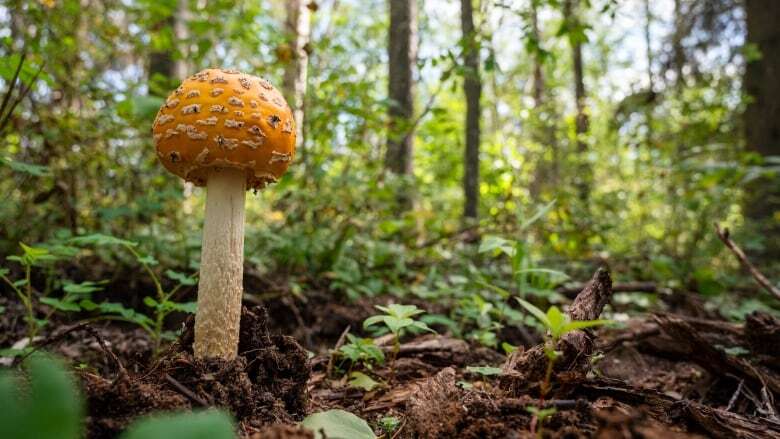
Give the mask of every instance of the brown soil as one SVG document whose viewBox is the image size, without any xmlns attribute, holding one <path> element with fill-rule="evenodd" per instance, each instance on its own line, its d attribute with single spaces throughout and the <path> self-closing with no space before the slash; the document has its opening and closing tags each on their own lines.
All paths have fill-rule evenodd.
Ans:
<svg viewBox="0 0 780 439">
<path fill-rule="evenodd" d="M 89 413 L 88 424 L 89 438 L 113 438 L 136 417 L 153 411 L 189 409 L 204 406 L 214 406 L 228 409 L 237 419 L 243 432 L 250 433 L 269 423 L 289 423 L 300 420 L 305 413 L 307 402 L 306 384 L 310 374 L 306 353 L 295 340 L 290 337 L 270 334 L 267 327 L 267 317 L 264 309 L 258 307 L 251 310 L 243 309 L 239 355 L 235 360 L 197 359 L 192 354 L 192 326 L 189 322 L 179 342 L 163 358 L 141 373 L 131 373 L 122 368 L 114 376 L 108 377 L 87 373 L 82 375 Z"/>
<path fill-rule="evenodd" d="M 80 373 L 90 415 L 87 424 L 90 438 L 113 438 L 137 417 L 159 410 L 185 410 L 208 406 L 224 407 L 236 417 L 242 439 L 311 439 L 314 435 L 295 426 L 306 414 L 341 407 L 367 420 L 380 435 L 380 419 L 391 416 L 400 420 L 399 428 L 383 438 L 533 438 L 540 430 L 544 438 L 749 438 L 780 438 L 777 400 L 780 396 L 780 352 L 777 348 L 780 320 L 759 312 L 748 317 L 745 324 L 730 323 L 702 307 L 696 297 L 675 297 L 661 313 L 632 319 L 619 328 L 570 332 L 556 347 L 562 353 L 552 375 L 552 386 L 543 399 L 540 390 L 546 364 L 539 334 L 527 327 L 510 331 L 520 348 L 510 355 L 444 334 L 405 337 L 395 360 L 366 369 L 358 365 L 351 369 L 368 374 L 381 385 L 369 392 L 349 386 L 345 374 L 350 366 L 331 356 L 347 326 L 360 335 L 362 320 L 390 298 L 372 298 L 353 303 L 331 302 L 315 293 L 307 304 L 290 295 L 267 301 L 272 319 L 261 306 L 243 310 L 239 354 L 235 361 L 198 360 L 192 356 L 192 324 L 188 320 L 180 340 L 155 362 L 151 362 L 150 342 L 144 332 L 112 323 L 93 324 L 88 327 L 50 326 L 59 330 L 43 335 L 46 348 L 89 367 Z M 566 310 L 572 319 L 596 319 L 611 296 L 609 274 L 600 272 Z M 7 345 L 23 336 L 24 327 L 12 302 L 0 319 L 0 333 Z M 493 366 L 503 369 L 500 376 L 485 376 L 465 370 L 469 366 Z M 555 413 L 541 423 L 527 407 L 555 408 Z M 389 359 L 393 343 L 385 336 L 375 340 Z M 297 340 L 281 334 L 291 333 L 316 354 L 310 359 Z"/>
</svg>

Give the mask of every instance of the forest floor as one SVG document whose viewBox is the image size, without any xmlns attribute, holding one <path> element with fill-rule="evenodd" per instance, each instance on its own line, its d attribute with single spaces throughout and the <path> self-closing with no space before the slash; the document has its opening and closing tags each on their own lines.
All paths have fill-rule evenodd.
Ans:
<svg viewBox="0 0 780 439">
<path fill-rule="evenodd" d="M 193 358 L 191 321 L 186 322 L 182 337 L 155 361 L 151 361 L 151 344 L 143 331 L 115 323 L 102 323 L 54 326 L 41 345 L 83 367 L 78 372 L 88 407 L 87 426 L 90 438 L 113 438 L 137 416 L 154 411 L 217 406 L 229 408 L 238 421 L 242 438 L 297 438 L 314 437 L 293 425 L 307 414 L 338 407 L 351 412 L 377 426 L 380 418 L 392 416 L 401 422 L 387 438 L 525 438 L 542 431 L 543 437 L 656 438 L 779 438 L 780 425 L 775 398 L 780 396 L 780 321 L 766 314 L 754 313 L 742 324 L 734 324 L 705 309 L 697 296 L 680 293 L 661 295 L 662 311 L 635 316 L 617 328 L 577 331 L 564 335 L 556 348 L 562 353 L 552 374 L 551 386 L 543 399 L 540 394 L 547 362 L 540 335 L 525 327 L 501 334 L 522 347 L 509 355 L 447 335 L 429 334 L 403 340 L 395 358 L 369 371 L 382 385 L 369 392 L 351 386 L 335 366 L 330 352 L 342 344 L 348 327 L 358 331 L 364 319 L 375 313 L 373 305 L 390 302 L 390 296 L 349 302 L 334 302 L 330 294 L 316 293 L 307 296 L 307 303 L 291 297 L 273 299 L 264 305 L 244 308 L 238 357 L 235 361 L 206 361 Z M 600 269 L 567 310 L 572 320 L 596 319 L 612 296 L 610 275 Z M 0 333 L 5 341 L 22 336 L 21 308 L 10 301 L 0 319 Z M 530 406 L 556 409 L 542 422 L 526 409 Z M 394 352 L 390 337 L 376 340 L 389 357 Z M 467 366 L 490 366 L 501 369 L 484 375 Z M 613 312 L 621 312 L 620 305 L 612 305 Z M 302 346 L 316 353 L 312 358 Z"/>
</svg>

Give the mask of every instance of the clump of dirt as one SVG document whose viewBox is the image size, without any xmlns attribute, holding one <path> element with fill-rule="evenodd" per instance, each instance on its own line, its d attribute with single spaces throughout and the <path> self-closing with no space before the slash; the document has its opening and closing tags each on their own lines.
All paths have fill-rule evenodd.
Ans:
<svg viewBox="0 0 780 439">
<path fill-rule="evenodd" d="M 242 315 L 238 358 L 229 361 L 218 359 L 198 359 L 192 355 L 193 321 L 188 321 L 178 344 L 156 363 L 141 373 L 130 373 L 120 366 L 114 379 L 87 373 L 82 375 L 87 393 L 89 417 L 87 422 L 89 438 L 113 438 L 139 415 L 160 410 L 178 410 L 209 406 L 223 407 L 234 415 L 244 429 L 256 429 L 271 423 L 290 423 L 301 419 L 305 413 L 308 397 L 306 386 L 310 373 L 306 352 L 295 340 L 286 336 L 269 334 L 266 311 L 259 306 L 251 310 L 243 309 Z"/>
</svg>

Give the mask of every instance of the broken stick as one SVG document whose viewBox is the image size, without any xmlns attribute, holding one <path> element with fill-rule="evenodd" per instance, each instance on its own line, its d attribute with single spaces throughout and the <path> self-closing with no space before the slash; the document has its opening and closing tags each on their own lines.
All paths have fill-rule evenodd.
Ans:
<svg viewBox="0 0 780 439">
<path fill-rule="evenodd" d="M 714 223 L 716 233 L 720 240 L 732 251 L 739 261 L 742 266 L 750 273 L 757 283 L 780 300 L 780 290 L 776 287 L 750 262 L 745 254 L 742 250 L 730 237 L 730 232 L 728 228 L 721 229 L 719 225 Z"/>
</svg>

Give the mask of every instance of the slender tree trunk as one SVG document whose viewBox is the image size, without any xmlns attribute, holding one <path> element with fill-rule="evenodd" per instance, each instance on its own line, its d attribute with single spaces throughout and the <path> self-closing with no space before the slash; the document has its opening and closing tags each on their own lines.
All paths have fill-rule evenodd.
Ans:
<svg viewBox="0 0 780 439">
<path fill-rule="evenodd" d="M 465 199 L 463 216 L 467 219 L 474 219 L 478 218 L 479 192 L 479 161 L 480 139 L 480 109 L 481 85 L 479 62 L 479 46 L 474 25 L 472 0 L 461 0 L 461 23 L 462 35 L 464 43 L 463 62 L 465 68 L 464 87 L 467 108 L 465 126 L 465 139 L 464 172 L 463 182 Z"/>
<path fill-rule="evenodd" d="M 683 48 L 682 41 L 685 32 L 683 24 L 683 16 L 681 0 L 674 0 L 674 18 L 675 22 L 673 38 L 672 37 L 673 55 L 673 65 L 676 75 L 675 82 L 678 87 L 684 86 L 683 66 L 684 66 L 686 56 Z"/>
<path fill-rule="evenodd" d="M 589 128 L 589 122 L 586 110 L 586 91 L 584 83 L 584 76 L 582 54 L 582 44 L 579 39 L 570 37 L 574 83 L 576 114 L 576 123 L 575 127 L 576 139 L 576 144 L 579 166 L 576 185 L 579 198 L 583 203 L 587 203 L 590 195 L 590 189 L 591 171 L 586 159 L 587 145 L 584 138 Z M 578 0 L 564 0 L 564 19 L 574 25 L 579 25 L 577 7 Z"/>
<path fill-rule="evenodd" d="M 537 110 L 544 104 L 544 95 L 545 81 L 541 56 L 538 54 L 534 54 L 533 77 L 533 92 L 534 106 Z M 538 46 L 540 45 L 541 37 L 538 20 L 538 6 L 536 0 L 532 0 L 530 12 L 531 26 L 532 37 L 536 40 Z"/>
<path fill-rule="evenodd" d="M 302 147 L 304 138 L 303 127 L 305 94 L 306 90 L 308 63 L 308 54 L 307 50 L 310 36 L 311 17 L 309 4 L 309 0 L 288 0 L 287 5 L 286 31 L 289 37 L 289 44 L 292 55 L 285 68 L 284 74 L 283 89 L 287 101 L 292 105 L 294 117 L 296 124 L 296 146 L 299 153 L 303 153 Z"/>
<path fill-rule="evenodd" d="M 540 155 L 532 183 L 529 188 L 532 198 L 537 199 L 546 188 L 555 186 L 558 178 L 559 158 L 558 148 L 555 133 L 554 117 L 538 118 L 544 124 L 533 130 L 532 135 L 535 141 L 542 145 L 545 150 Z M 534 111 L 538 116 L 552 111 L 551 106 L 547 105 L 543 58 L 539 52 L 531 53 L 533 57 L 533 69 L 532 96 L 534 103 Z M 532 37 L 536 42 L 537 46 L 541 47 L 542 33 L 539 23 L 538 12 L 540 0 L 532 0 L 530 4 L 529 15 Z M 550 156 L 547 160 L 548 151 Z"/>
<path fill-rule="evenodd" d="M 744 115 L 747 149 L 763 157 L 780 156 L 780 65 L 780 0 L 747 0 L 745 4 L 747 25 L 747 43 L 757 46 L 761 54 L 760 59 L 751 60 L 747 63 L 744 80 L 745 93 L 751 98 Z M 759 257 L 769 262 L 780 260 L 780 176 L 776 171 L 773 175 L 765 175 L 749 184 L 744 202 L 744 211 L 750 225 L 755 227 L 762 237 L 764 247 Z"/>
<path fill-rule="evenodd" d="M 413 71 L 416 60 L 416 12 L 417 4 L 416 0 L 389 0 L 390 8 L 390 23 L 388 47 L 389 69 L 389 81 L 388 92 L 391 103 L 388 111 L 389 117 L 389 128 L 385 164 L 387 169 L 397 174 L 404 175 L 412 175 L 413 130 L 412 121 L 414 113 L 414 86 Z"/>
<path fill-rule="evenodd" d="M 188 38 L 187 24 L 186 22 L 189 15 L 188 4 L 187 0 L 178 0 L 176 10 L 160 24 L 156 30 L 166 27 L 171 27 L 175 39 L 173 43 L 173 47 L 168 50 L 154 51 L 150 53 L 149 58 L 148 79 L 153 80 L 157 74 L 167 79 L 165 83 L 156 85 L 162 86 L 163 89 L 154 91 L 163 95 L 167 94 L 169 88 L 173 87 L 178 80 L 183 80 L 189 73 L 189 67 L 184 53 L 177 59 L 174 55 L 175 47 L 183 51 L 187 49 L 180 43 Z"/>
</svg>

